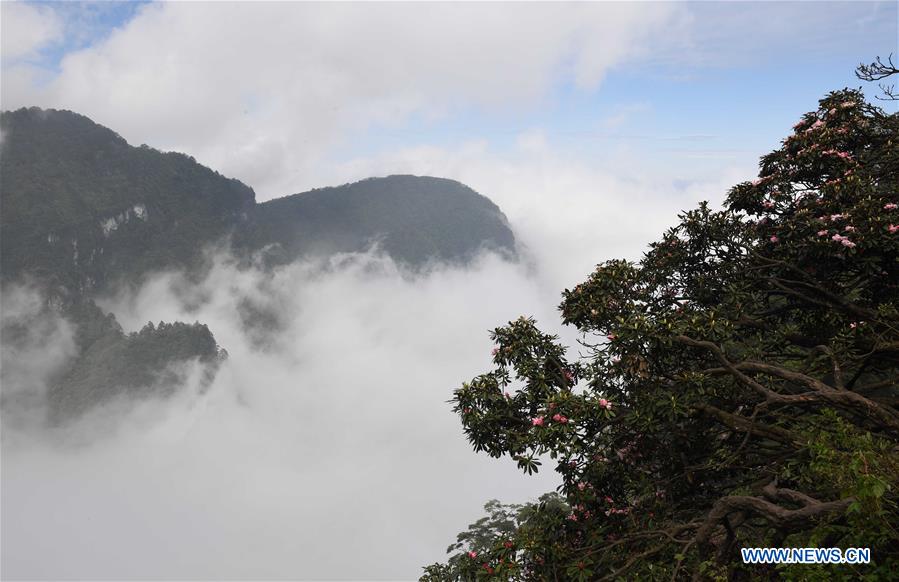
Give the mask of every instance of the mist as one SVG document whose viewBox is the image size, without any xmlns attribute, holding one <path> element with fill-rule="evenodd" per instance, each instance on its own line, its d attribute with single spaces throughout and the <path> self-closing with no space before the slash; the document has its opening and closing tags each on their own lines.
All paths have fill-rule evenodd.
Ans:
<svg viewBox="0 0 899 582">
<path fill-rule="evenodd" d="M 489 368 L 491 344 L 487 330 L 527 313 L 554 330 L 558 297 L 548 297 L 533 270 L 486 253 L 469 267 L 434 266 L 421 274 L 408 273 L 376 251 L 296 264 L 270 272 L 240 266 L 225 253 L 214 254 L 209 274 L 197 283 L 178 273 L 157 274 L 138 290 L 105 297 L 99 305 L 115 314 L 126 331 L 135 331 L 151 320 L 206 322 L 229 356 L 210 387 L 201 387 L 199 370 L 188 371 L 175 399 L 112 402 L 67 427 L 30 433 L 27 427 L 4 424 L 2 493 L 3 577 L 42 579 L 414 579 L 423 565 L 444 558 L 443 550 L 458 532 L 480 516 L 482 504 L 493 497 L 508 502 L 524 502 L 557 486 L 550 464 L 539 476 L 524 477 L 510 460 L 474 455 L 448 402 L 458 384 Z M 45 335 L 29 344 L 33 354 L 51 349 L 66 357 L 67 334 Z M 4 360 L 4 394 L 19 376 L 10 376 Z"/>
</svg>

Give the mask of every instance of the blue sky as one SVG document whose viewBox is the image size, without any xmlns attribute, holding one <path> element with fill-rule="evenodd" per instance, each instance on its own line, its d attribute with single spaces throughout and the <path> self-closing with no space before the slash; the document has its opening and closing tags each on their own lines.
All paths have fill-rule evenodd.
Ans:
<svg viewBox="0 0 899 582">
<path fill-rule="evenodd" d="M 788 3 L 698 2 L 642 4 L 652 10 L 675 12 L 671 22 L 660 22 L 644 38 L 622 38 L 621 43 L 640 44 L 634 55 L 604 64 L 601 83 L 579 83 L 570 71 L 577 52 L 560 50 L 547 69 L 533 73 L 544 77 L 536 92 L 519 99 L 512 93 L 486 104 L 466 92 L 436 103 L 417 103 L 395 116 L 354 110 L 350 123 L 340 120 L 308 158 L 336 163 L 416 146 L 456 148 L 471 140 L 488 140 L 492 152 L 513 149 L 522 133 L 537 131 L 557 150 L 599 161 L 624 152 L 638 152 L 658 166 L 707 173 L 708 167 L 700 159 L 734 160 L 758 155 L 775 146 L 794 120 L 828 90 L 861 84 L 852 73 L 858 63 L 897 50 L 897 5 L 893 2 L 818 2 Z M 40 105 L 75 109 L 113 127 L 132 141 L 145 139 L 161 149 L 184 149 L 226 172 L 231 170 L 261 190 L 253 171 L 241 176 L 241 170 L 197 140 L 163 136 L 117 123 L 131 109 L 103 116 L 103 98 L 89 93 L 70 100 L 60 79 L 66 77 L 65 59 L 74 55 L 99 55 L 106 67 L 113 61 L 123 75 L 135 75 L 126 58 L 111 53 L 110 37 L 135 35 L 149 12 L 173 8 L 142 2 L 32 2 L 27 6 L 57 26 L 51 36 L 26 50 L 4 50 L 3 69 L 14 88 L 2 91 L 4 109 L 29 104 L 29 98 Z M 262 118 L 266 116 L 267 96 L 250 91 L 243 99 L 244 109 Z M 342 35 L 339 26 L 329 33 L 347 50 L 336 59 L 353 59 L 356 37 Z M 521 5 L 503 4 L 489 7 L 503 12 L 512 27 Z M 449 51 L 453 42 L 466 42 L 466 30 L 447 27 Z M 299 7 L 309 19 L 328 12 L 327 7 L 309 4 Z M 209 3 L 194 11 L 211 15 L 210 27 L 224 4 Z M 93 89 L 98 93 L 116 81 L 114 70 Z M 10 30 L 17 17 L 6 3 L 3 10 Z M 22 70 L 30 70 L 31 88 L 17 79 Z M 281 137 L 282 144 L 303 140 L 295 134 Z M 174 57 L 188 62 L 194 55 L 181 51 Z M 167 31 L 160 27 L 158 41 L 165 44 Z M 357 5 L 345 4 L 350 20 Z M 257 4 L 259 11 L 272 10 L 272 5 Z M 133 50 L 153 50 L 154 46 L 145 44 Z M 243 131 L 238 139 L 258 138 Z M 561 5 L 556 12 L 569 10 L 571 5 Z M 416 14 L 407 23 L 414 29 Z M 569 42 L 563 33 L 557 42 Z M 503 76 L 502 68 L 491 74 Z M 283 4 L 275 10 L 292 8 Z"/>
</svg>

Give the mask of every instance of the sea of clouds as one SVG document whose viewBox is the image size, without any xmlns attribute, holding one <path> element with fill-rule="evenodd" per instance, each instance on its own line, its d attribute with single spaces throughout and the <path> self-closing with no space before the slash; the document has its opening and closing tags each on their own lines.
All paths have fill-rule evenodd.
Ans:
<svg viewBox="0 0 899 582">
<path fill-rule="evenodd" d="M 226 255 L 216 255 L 210 274 L 197 284 L 180 273 L 159 274 L 136 292 L 115 295 L 100 302 L 131 332 L 151 321 L 200 321 L 207 324 L 230 355 L 211 386 L 202 389 L 199 370 L 186 370 L 187 382 L 173 399 L 113 403 L 66 427 L 51 430 L 19 420 L 4 423 L 2 488 L 3 578 L 62 579 L 414 579 L 421 565 L 439 560 L 456 533 L 479 517 L 482 504 L 493 497 L 512 503 L 529 500 L 557 485 L 551 469 L 536 477 L 524 477 L 508 459 L 496 460 L 473 454 L 447 401 L 459 383 L 489 368 L 491 343 L 486 331 L 525 312 L 554 327 L 556 298 L 543 297 L 529 269 L 486 253 L 471 267 L 436 267 L 418 276 L 404 271 L 375 251 L 318 262 L 298 263 L 273 272 L 241 267 Z M 71 333 L 65 322 L 50 320 L 14 353 L 4 345 L 4 397 L 11 386 L 37 393 L 50 365 L 72 356 Z M 8 298 L 4 316 L 38 315 L 33 293 Z M 266 313 L 264 329 L 253 325 L 249 313 Z M 7 399 L 4 420 L 17 418 Z"/>
</svg>

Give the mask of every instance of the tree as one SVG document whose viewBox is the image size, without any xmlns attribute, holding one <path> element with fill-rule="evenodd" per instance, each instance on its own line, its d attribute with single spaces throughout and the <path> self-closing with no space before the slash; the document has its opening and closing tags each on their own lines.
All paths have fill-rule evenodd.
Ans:
<svg viewBox="0 0 899 582">
<path fill-rule="evenodd" d="M 899 71 L 893 62 L 892 54 L 890 54 L 885 64 L 880 56 L 873 62 L 869 64 L 860 64 L 856 70 L 856 75 L 859 79 L 870 82 L 879 81 L 899 73 Z M 877 96 L 878 99 L 894 101 L 899 100 L 899 93 L 896 92 L 895 85 L 879 84 L 883 97 Z"/>
<path fill-rule="evenodd" d="M 511 456 L 526 473 L 536 472 L 545 455 L 556 461 L 567 515 L 538 504 L 528 526 L 478 541 L 478 550 L 458 546 L 448 564 L 430 566 L 423 580 L 526 579 L 572 580 L 789 579 L 889 579 L 899 568 L 899 381 L 899 119 L 865 102 L 862 92 L 848 89 L 829 93 L 816 110 L 805 114 L 779 149 L 761 158 L 759 179 L 733 186 L 720 212 L 704 204 L 680 216 L 680 223 L 652 244 L 639 263 L 614 260 L 600 264 L 587 280 L 563 292 L 562 321 L 582 331 L 581 356 L 574 356 L 552 336 L 541 332 L 533 319 L 523 317 L 493 331 L 495 367 L 455 390 L 453 404 L 474 450 L 496 457 Z M 740 547 L 871 547 L 872 565 L 772 566 L 742 564 Z"/>
</svg>

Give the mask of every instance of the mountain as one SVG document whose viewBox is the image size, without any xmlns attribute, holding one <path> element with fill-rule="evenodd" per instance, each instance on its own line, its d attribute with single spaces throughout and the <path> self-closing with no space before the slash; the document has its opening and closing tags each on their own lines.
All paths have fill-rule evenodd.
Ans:
<svg viewBox="0 0 899 582">
<path fill-rule="evenodd" d="M 434 260 L 442 262 L 466 262 L 484 247 L 514 255 L 515 239 L 500 209 L 487 198 L 458 182 L 442 178 L 395 175 L 383 178 L 373 178 L 337 187 L 323 188 L 258 204 L 250 220 L 243 224 L 236 243 L 252 249 L 276 242 L 280 246 L 280 258 L 287 262 L 302 254 L 326 254 L 363 250 L 374 242 L 397 261 L 415 266 Z"/>
<path fill-rule="evenodd" d="M 254 191 L 238 181 L 226 178 L 179 153 L 162 153 L 146 146 L 132 147 L 122 137 L 82 116 L 71 112 L 32 108 L 3 113 L 0 119 L 3 141 L 0 157 L 0 262 L 4 281 L 26 273 L 76 294 L 89 295 L 93 290 L 103 291 L 121 280 L 132 280 L 152 270 L 195 267 L 199 248 L 228 234 L 235 224 L 255 207 Z"/>
<path fill-rule="evenodd" d="M 485 246 L 514 256 L 515 238 L 499 208 L 488 199 L 458 182 L 441 178 L 406 176 L 376 178 L 332 188 L 325 188 L 257 204 L 253 190 L 237 180 L 227 178 L 180 153 L 163 153 L 147 146 L 133 147 L 117 134 L 74 112 L 30 108 L 1 113 L 0 119 L 3 141 L 0 165 L 0 259 L 2 280 L 15 279 L 26 273 L 80 296 L 106 291 L 122 282 L 138 282 L 143 274 L 166 269 L 191 269 L 200 266 L 203 248 L 234 236 L 234 251 L 250 254 L 266 247 L 275 263 L 287 263 L 301 256 L 364 250 L 374 242 L 398 261 L 415 268 L 429 261 L 464 262 Z"/>
<path fill-rule="evenodd" d="M 200 277 L 209 261 L 203 250 L 212 246 L 227 247 L 240 258 L 263 257 L 270 267 L 302 258 L 365 250 L 374 245 L 413 271 L 432 262 L 465 263 L 486 247 L 514 259 L 516 240 L 502 212 L 493 202 L 459 182 L 435 177 L 391 176 L 315 190 L 257 204 L 252 188 L 205 167 L 183 154 L 131 146 L 121 136 L 81 115 L 68 111 L 25 108 L 0 114 L 0 281 L 3 286 L 25 281 L 47 296 L 47 306 L 76 325 L 78 356 L 54 380 L 49 390 L 51 416 L 60 420 L 120 394 L 158 394 L 172 384 L 171 372 L 187 361 L 200 361 L 211 374 L 226 355 L 204 324 L 162 323 L 126 335 L 112 315 L 103 313 L 92 300 L 123 285 L 139 285 L 151 272 L 181 270 Z M 4 323 L 3 343 L 16 342 L 18 321 L 13 327 Z"/>
</svg>

